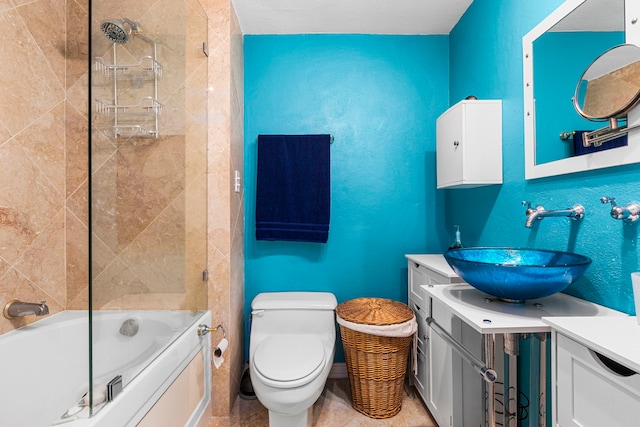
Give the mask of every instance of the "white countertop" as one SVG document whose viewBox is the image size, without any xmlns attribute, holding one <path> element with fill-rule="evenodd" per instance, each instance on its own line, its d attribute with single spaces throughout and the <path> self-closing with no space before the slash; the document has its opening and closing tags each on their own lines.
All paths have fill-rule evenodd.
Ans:
<svg viewBox="0 0 640 427">
<path fill-rule="evenodd" d="M 447 306 L 458 317 L 482 334 L 551 332 L 551 326 L 546 318 L 543 322 L 543 317 L 560 316 L 597 316 L 601 322 L 602 317 L 613 316 L 628 318 L 626 314 L 606 307 L 561 293 L 538 299 L 528 300 L 524 303 L 518 304 L 503 302 L 464 283 L 460 284 L 436 286 L 422 286 L 426 293 Z M 640 326 L 637 334 L 640 338 Z M 618 340 L 620 335 L 616 333 Z"/>
<path fill-rule="evenodd" d="M 624 317 L 601 317 L 597 318 L 573 317 L 546 317 L 541 320 L 564 335 L 618 362 L 635 371 L 640 373 L 640 327 L 635 316 L 626 316 Z"/>
<path fill-rule="evenodd" d="M 458 279 L 462 281 L 449 265 L 442 254 L 406 254 L 405 257 L 412 261 L 417 263 L 426 268 L 446 277 Z"/>
</svg>

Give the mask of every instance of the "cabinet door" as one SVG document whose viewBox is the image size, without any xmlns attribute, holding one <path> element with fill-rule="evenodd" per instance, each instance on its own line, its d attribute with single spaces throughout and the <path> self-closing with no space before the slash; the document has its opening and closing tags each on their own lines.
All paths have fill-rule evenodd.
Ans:
<svg viewBox="0 0 640 427">
<path fill-rule="evenodd" d="M 441 285 L 462 282 L 462 280 L 456 276 L 454 277 L 448 277 L 431 270 L 413 261 L 409 260 L 408 265 L 408 290 L 409 300 L 424 306 L 425 310 L 427 303 L 421 286 L 432 285 Z"/>
<path fill-rule="evenodd" d="M 428 284 L 428 279 L 427 270 L 423 267 L 412 261 L 408 261 L 409 277 L 409 286 L 408 291 L 409 295 L 409 299 L 421 305 L 424 304 L 424 300 L 423 293 L 421 286 Z"/>
<path fill-rule="evenodd" d="M 437 119 L 436 126 L 437 188 L 471 188 L 479 186 L 498 184 L 502 184 L 502 133 L 501 100 L 464 100 L 451 107 Z"/>
<path fill-rule="evenodd" d="M 453 423 L 454 427 L 460 426 L 469 427 L 480 427 L 484 412 L 485 404 L 483 382 L 482 378 L 473 367 L 456 354 L 453 358 L 453 378 L 454 416 Z M 479 360 L 483 360 L 483 339 L 481 334 L 458 318 L 454 319 L 454 335 L 458 326 L 460 333 L 460 343 Z M 498 373 L 500 379 L 503 371 L 499 368 L 501 357 L 496 357 L 496 363 L 493 367 Z M 497 336 L 496 348 L 501 348 L 502 340 Z M 498 393 L 502 389 L 497 389 Z"/>
<path fill-rule="evenodd" d="M 437 120 L 436 130 L 437 136 L 436 161 L 437 173 L 437 187 L 441 188 L 455 182 L 463 181 L 463 152 L 464 148 L 463 135 L 463 129 L 464 105 L 459 108 L 450 109 Z"/>
<path fill-rule="evenodd" d="M 428 327 L 425 320 L 427 314 L 425 308 L 422 303 L 418 303 L 412 299 L 408 302 L 410 307 L 414 312 L 418 326 L 417 339 L 417 361 L 414 361 L 411 357 L 411 374 L 414 385 L 422 397 L 425 402 L 428 398 L 427 389 L 427 358 L 426 354 L 427 348 L 427 331 Z M 414 370 L 414 363 L 417 362 L 415 368 Z"/>
<path fill-rule="evenodd" d="M 428 363 L 426 354 L 418 347 L 417 360 L 417 373 L 413 374 L 413 384 L 416 389 L 424 401 L 428 400 L 428 386 L 427 388 L 428 368 L 427 363 Z"/>
<path fill-rule="evenodd" d="M 452 348 L 436 333 L 429 328 L 427 345 L 428 345 L 428 395 L 427 405 L 440 427 L 451 426 L 453 422 L 453 383 L 452 360 Z M 447 310 L 445 306 L 432 299 L 432 316 L 439 325 L 448 332 L 452 333 L 452 327 L 453 315 Z"/>
<path fill-rule="evenodd" d="M 416 317 L 416 321 L 418 326 L 418 338 L 417 336 L 418 347 L 424 354 L 427 351 L 428 327 L 425 320 L 428 315 L 426 308 L 422 303 L 419 303 L 411 299 L 409 303 L 409 307 L 413 310 Z"/>
<path fill-rule="evenodd" d="M 556 392 L 554 407 L 557 427 L 627 427 L 639 425 L 640 407 L 640 374 L 631 372 L 622 375 L 611 370 L 600 360 L 593 351 L 575 341 L 560 334 L 556 333 Z"/>
</svg>

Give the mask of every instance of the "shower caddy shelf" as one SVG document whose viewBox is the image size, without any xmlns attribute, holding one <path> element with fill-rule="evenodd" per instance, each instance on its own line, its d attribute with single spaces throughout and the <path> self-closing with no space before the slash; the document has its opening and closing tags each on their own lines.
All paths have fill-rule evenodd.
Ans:
<svg viewBox="0 0 640 427">
<path fill-rule="evenodd" d="M 117 57 L 117 43 L 113 43 L 113 64 L 107 64 L 103 58 L 96 58 L 94 64 L 95 71 L 105 77 L 113 84 L 113 102 L 100 98 L 95 98 L 95 112 L 108 120 L 115 137 L 131 136 L 144 137 L 159 137 L 159 119 L 163 106 L 158 100 L 158 81 L 162 75 L 162 67 L 157 60 L 157 50 L 156 43 L 146 37 L 139 37 L 153 46 L 153 55 L 141 57 L 139 62 L 131 64 L 118 64 Z M 153 95 L 142 97 L 139 102 L 132 104 L 125 104 L 119 103 L 118 98 L 119 83 L 126 83 L 129 87 L 142 88 L 146 82 L 153 82 Z M 152 119 L 149 125 L 143 124 L 146 119 Z"/>
<path fill-rule="evenodd" d="M 162 77 L 162 66 L 151 56 L 144 56 L 137 64 L 107 64 L 103 58 L 96 58 L 94 66 L 96 72 L 100 73 L 104 76 L 110 78 L 116 76 L 121 79 L 127 78 L 133 80 L 141 79 L 146 80 L 153 80 L 153 79 Z"/>
</svg>

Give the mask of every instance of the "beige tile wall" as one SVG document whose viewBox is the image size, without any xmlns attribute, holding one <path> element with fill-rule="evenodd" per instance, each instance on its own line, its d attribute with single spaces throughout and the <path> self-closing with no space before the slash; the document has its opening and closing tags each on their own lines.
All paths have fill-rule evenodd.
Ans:
<svg viewBox="0 0 640 427">
<path fill-rule="evenodd" d="M 218 369 L 212 367 L 213 385 L 212 414 L 216 416 L 224 416 L 229 414 L 238 392 L 241 373 L 244 363 L 243 337 L 244 273 L 244 209 L 242 184 L 238 194 L 234 190 L 234 174 L 236 170 L 243 176 L 243 44 L 242 34 L 231 0 L 200 0 L 209 18 L 209 151 L 208 231 L 209 307 L 212 312 L 214 324 L 224 324 L 230 344 L 225 356 L 225 363 Z M 214 344 L 221 337 L 213 335 Z"/>
<path fill-rule="evenodd" d="M 0 0 L 0 24 L 12 30 L 0 32 L 0 129 L 0 202 L 0 308 L 13 298 L 31 301 L 46 300 L 52 313 L 66 309 L 86 309 L 88 302 L 88 218 L 87 157 L 88 109 L 87 36 L 88 0 Z M 193 233 L 206 232 L 209 276 L 208 306 L 213 312 L 214 321 L 224 325 L 231 343 L 220 371 L 214 368 L 212 414 L 220 416 L 228 414 L 237 394 L 243 363 L 243 302 L 244 298 L 243 233 L 243 191 L 236 193 L 233 187 L 234 170 L 243 175 L 243 75 L 242 34 L 230 0 L 199 0 L 208 17 L 208 118 L 198 117 L 186 129 L 187 136 L 199 126 L 206 126 L 208 141 L 206 197 L 207 217 L 189 218 Z M 145 1 L 111 0 L 104 5 L 119 16 L 140 17 L 146 10 Z M 113 149 L 111 140 L 94 133 L 94 169 L 108 160 Z M 203 153 L 185 153 L 184 161 L 194 163 L 188 170 L 195 176 L 185 176 L 185 186 L 202 170 Z M 97 244 L 93 252 L 98 270 L 108 267 L 110 246 Z M 36 320 L 32 318 L 10 321 L 1 317 L 0 334 Z M 162 16 L 170 13 L 172 2 L 152 2 Z M 185 0 L 186 7 L 193 8 L 196 0 Z M 171 293 L 156 298 L 172 301 Z M 188 33 L 187 37 L 200 35 Z"/>
<path fill-rule="evenodd" d="M 87 83 L 86 66 L 88 47 L 86 40 L 87 0 L 66 0 L 6 1 L 0 1 L 0 25 L 11 30 L 0 34 L 0 181 L 0 308 L 13 299 L 38 302 L 46 299 L 51 313 L 59 312 L 69 305 L 86 299 L 87 267 L 87 210 L 86 206 L 87 194 Z M 35 321 L 32 317 L 10 320 L 0 317 L 0 334 Z M 66 26 L 75 30 L 66 35 Z"/>
</svg>

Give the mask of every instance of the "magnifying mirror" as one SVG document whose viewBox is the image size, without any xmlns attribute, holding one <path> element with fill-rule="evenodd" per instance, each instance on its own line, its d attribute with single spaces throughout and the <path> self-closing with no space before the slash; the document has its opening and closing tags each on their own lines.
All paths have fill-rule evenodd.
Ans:
<svg viewBox="0 0 640 427">
<path fill-rule="evenodd" d="M 640 47 L 630 44 L 624 44 L 612 48 L 606 51 L 593 61 L 580 78 L 576 87 L 573 101 L 576 111 L 582 116 L 593 121 L 609 121 L 609 126 L 595 131 L 585 135 L 584 145 L 600 145 L 611 137 L 619 136 L 621 129 L 617 119 L 623 118 L 640 100 Z"/>
</svg>

